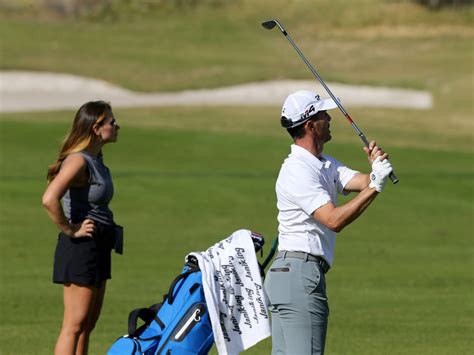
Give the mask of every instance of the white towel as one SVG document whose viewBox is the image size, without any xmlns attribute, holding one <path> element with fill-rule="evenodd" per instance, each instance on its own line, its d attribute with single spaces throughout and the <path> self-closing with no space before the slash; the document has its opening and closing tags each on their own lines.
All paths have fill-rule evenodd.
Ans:
<svg viewBox="0 0 474 355">
<path fill-rule="evenodd" d="M 248 230 L 242 229 L 235 232 L 229 237 L 216 244 L 204 252 L 190 254 L 197 258 L 202 274 L 203 287 L 218 353 L 223 354 L 236 354 L 247 349 L 271 335 L 268 309 L 263 291 L 263 287 L 254 247 L 251 236 L 252 232 Z"/>
</svg>

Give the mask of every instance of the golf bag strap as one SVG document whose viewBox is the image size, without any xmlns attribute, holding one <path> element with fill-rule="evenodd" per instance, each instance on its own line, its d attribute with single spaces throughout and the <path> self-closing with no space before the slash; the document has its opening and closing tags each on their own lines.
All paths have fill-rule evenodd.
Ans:
<svg viewBox="0 0 474 355">
<path fill-rule="evenodd" d="M 186 278 L 191 274 L 200 270 L 197 264 L 189 263 L 189 262 L 185 264 L 191 269 L 177 276 L 171 285 L 168 294 L 164 297 L 167 298 L 169 304 L 172 304 L 174 300 L 173 296 L 173 292 L 176 285 L 180 280 L 184 280 Z"/>
<path fill-rule="evenodd" d="M 155 320 L 162 329 L 164 329 L 165 325 L 157 315 L 158 310 L 161 308 L 161 304 L 156 304 L 148 308 L 142 308 L 133 310 L 129 315 L 128 324 L 128 336 L 134 336 L 137 329 L 137 323 L 138 319 L 142 319 L 148 327 L 151 322 Z"/>
</svg>

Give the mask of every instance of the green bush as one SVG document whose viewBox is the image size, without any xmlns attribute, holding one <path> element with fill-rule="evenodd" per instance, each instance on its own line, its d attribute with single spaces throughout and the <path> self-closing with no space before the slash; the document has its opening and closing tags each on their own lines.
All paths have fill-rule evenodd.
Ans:
<svg viewBox="0 0 474 355">
<path fill-rule="evenodd" d="M 197 7 L 220 7 L 232 3 L 234 4 L 240 0 L 132 0 L 44 0 L 40 1 L 28 0 L 0 0 L 0 12 L 27 14 L 33 14 L 43 16 L 56 16 L 62 18 L 117 18 L 141 15 L 145 14 L 152 10 L 159 11 L 167 11 L 189 9 L 193 9 Z"/>
<path fill-rule="evenodd" d="M 458 7 L 471 5 L 471 7 L 474 3 L 474 1 L 472 0 L 415 0 L 416 2 L 428 7 L 428 8 L 433 9 L 440 9 L 444 7 Z"/>
</svg>

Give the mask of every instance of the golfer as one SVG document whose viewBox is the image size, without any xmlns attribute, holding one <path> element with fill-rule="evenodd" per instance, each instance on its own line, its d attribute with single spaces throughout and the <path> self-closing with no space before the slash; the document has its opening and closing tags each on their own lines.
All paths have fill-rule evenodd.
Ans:
<svg viewBox="0 0 474 355">
<path fill-rule="evenodd" d="M 279 228 L 279 251 L 267 274 L 265 282 L 265 289 L 271 305 L 272 323 L 272 354 L 324 354 L 329 309 L 326 293 L 325 273 L 329 270 L 333 262 L 336 234 L 362 214 L 383 189 L 385 183 L 392 169 L 387 154 L 372 141 L 368 148 L 364 148 L 372 168 L 371 174 L 362 174 L 348 168 L 334 158 L 322 153 L 324 145 L 331 139 L 330 130 L 330 116 L 326 111 L 338 107 L 333 100 L 324 100 L 317 94 L 310 91 L 297 91 L 287 97 L 282 107 L 281 123 L 294 140 L 290 153 L 282 165 L 276 184 L 276 188 Z M 357 197 L 338 207 L 337 195 L 358 192 Z"/>
<path fill-rule="evenodd" d="M 60 355 L 87 354 L 90 335 L 99 317 L 106 288 L 106 280 L 111 278 L 111 250 L 114 246 L 116 234 L 120 232 L 120 227 L 115 225 L 112 212 L 108 206 L 114 192 L 110 172 L 103 162 L 102 148 L 106 143 L 116 142 L 119 128 L 109 104 L 102 101 L 85 103 L 77 112 L 70 132 L 66 138 L 56 162 L 49 167 L 47 177 L 49 184 L 43 195 L 42 202 L 50 218 L 60 230 L 54 260 L 53 282 L 63 284 L 64 312 L 62 326 L 55 348 L 55 354 Z"/>
</svg>

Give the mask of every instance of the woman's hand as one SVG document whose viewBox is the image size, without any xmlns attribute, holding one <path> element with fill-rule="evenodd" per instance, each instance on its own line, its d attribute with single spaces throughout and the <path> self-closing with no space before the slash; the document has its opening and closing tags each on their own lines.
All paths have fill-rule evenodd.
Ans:
<svg viewBox="0 0 474 355">
<path fill-rule="evenodd" d="M 72 229 L 70 236 L 72 238 L 88 237 L 92 238 L 94 235 L 96 228 L 93 220 L 89 219 L 85 219 L 82 223 L 74 224 L 73 224 L 71 229 Z"/>
</svg>

